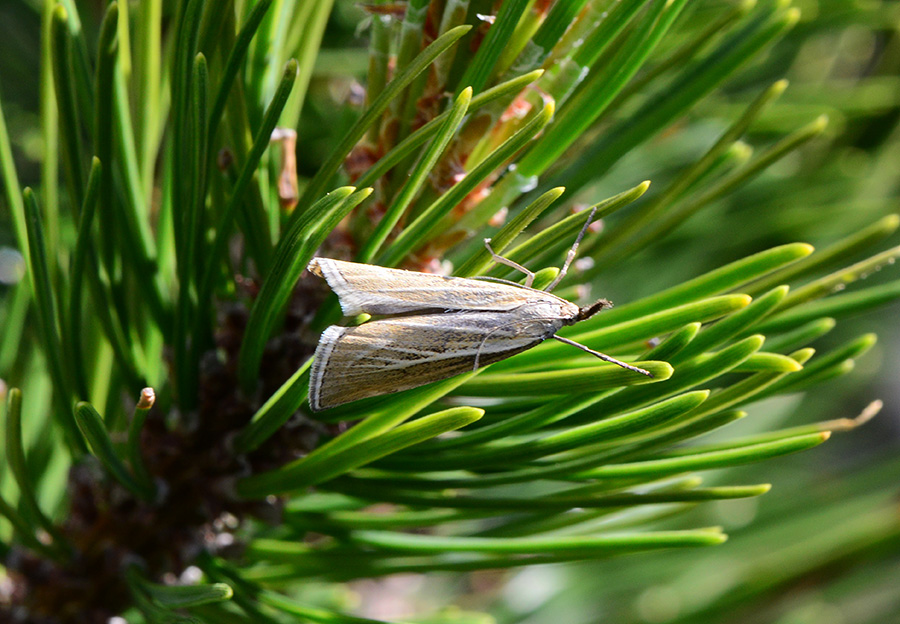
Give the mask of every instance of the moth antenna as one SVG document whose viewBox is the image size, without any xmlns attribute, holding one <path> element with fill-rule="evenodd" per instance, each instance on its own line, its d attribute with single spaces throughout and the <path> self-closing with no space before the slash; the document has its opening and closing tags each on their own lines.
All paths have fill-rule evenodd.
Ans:
<svg viewBox="0 0 900 624">
<path fill-rule="evenodd" d="M 506 284 L 520 288 L 526 288 L 521 284 L 515 281 L 489 276 L 473 276 L 466 279 L 481 280 L 492 282 Z M 534 290 L 537 292 L 543 292 L 533 288 L 530 290 Z"/>
<path fill-rule="evenodd" d="M 576 347 L 599 358 L 600 359 L 610 363 L 615 364 L 621 367 L 644 375 L 653 378 L 653 374 L 646 370 L 633 366 L 607 355 L 591 349 L 581 344 L 557 335 L 551 336 L 559 341 Z"/>
<path fill-rule="evenodd" d="M 563 266 L 556 277 L 543 291 L 550 292 L 558 285 L 567 273 L 569 267 L 576 257 L 578 247 L 592 221 L 597 207 L 593 207 L 590 212 L 589 216 L 577 237 L 574 243 L 568 252 Z"/>
<path fill-rule="evenodd" d="M 525 287 L 530 288 L 535 278 L 535 274 L 523 266 L 509 259 L 503 257 L 495 253 L 490 245 L 491 239 L 486 237 L 484 240 L 484 244 L 486 248 L 491 255 L 493 260 L 498 263 L 523 272 L 526 276 Z"/>
</svg>

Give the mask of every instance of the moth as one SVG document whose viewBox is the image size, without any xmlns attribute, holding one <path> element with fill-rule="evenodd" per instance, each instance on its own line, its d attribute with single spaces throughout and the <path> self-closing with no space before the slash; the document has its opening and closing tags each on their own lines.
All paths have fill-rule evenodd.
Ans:
<svg viewBox="0 0 900 624">
<path fill-rule="evenodd" d="M 572 345 L 606 361 L 651 378 L 653 374 L 555 334 L 563 327 L 589 318 L 612 304 L 603 298 L 583 308 L 550 293 L 566 274 L 589 222 L 590 217 L 569 252 L 560 273 L 543 291 L 531 287 L 535 275 L 526 268 L 493 252 L 488 238 L 484 242 L 494 261 L 524 272 L 526 276 L 525 285 L 489 278 L 460 278 L 435 275 L 324 258 L 312 258 L 307 270 L 324 279 L 336 294 L 345 317 L 366 313 L 380 318 L 356 326 L 330 326 L 323 332 L 316 350 L 310 376 L 309 403 L 315 412 L 365 398 L 398 392 L 474 370 L 524 351 L 550 338 Z"/>
</svg>

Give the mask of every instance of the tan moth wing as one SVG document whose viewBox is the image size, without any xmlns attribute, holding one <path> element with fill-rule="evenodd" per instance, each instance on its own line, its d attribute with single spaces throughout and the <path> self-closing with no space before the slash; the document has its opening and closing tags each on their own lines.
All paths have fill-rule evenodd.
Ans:
<svg viewBox="0 0 900 624">
<path fill-rule="evenodd" d="M 533 347 L 554 334 L 563 325 L 559 319 L 538 317 L 512 319 L 505 313 L 476 311 L 416 315 L 372 321 L 355 327 L 332 326 L 326 329 L 319 342 L 311 372 L 309 402 L 314 411 L 318 411 L 356 400 L 405 390 L 474 370 L 476 361 L 479 367 L 498 361 Z"/>
<path fill-rule="evenodd" d="M 511 311 L 532 303 L 562 303 L 571 308 L 571 315 L 577 313 L 578 307 L 549 293 L 502 283 L 442 276 L 315 257 L 307 266 L 310 271 L 326 280 L 331 289 L 337 294 L 344 314 L 350 316 L 366 313 L 377 315 L 389 315 L 446 311 Z"/>
</svg>

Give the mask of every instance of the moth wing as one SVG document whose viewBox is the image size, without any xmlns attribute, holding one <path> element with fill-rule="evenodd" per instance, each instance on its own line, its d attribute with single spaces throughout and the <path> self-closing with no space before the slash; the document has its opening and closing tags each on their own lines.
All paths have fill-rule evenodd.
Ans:
<svg viewBox="0 0 900 624">
<path fill-rule="evenodd" d="M 445 310 L 508 311 L 515 309 L 528 300 L 559 301 L 554 295 L 500 283 L 442 276 L 323 258 L 313 258 L 307 267 L 310 271 L 326 280 L 332 290 L 337 294 L 345 316 L 353 316 L 363 313 L 386 315 L 410 313 L 427 313 Z"/>
<path fill-rule="evenodd" d="M 411 316 L 378 320 L 353 327 L 330 326 L 323 334 L 317 348 L 310 378 L 309 402 L 313 410 L 318 411 L 356 400 L 405 390 L 474 370 L 477 355 L 479 367 L 498 361 L 535 346 L 559 329 L 559 324 L 547 319 L 527 319 L 511 320 L 508 314 L 493 312 L 462 312 Z"/>
</svg>

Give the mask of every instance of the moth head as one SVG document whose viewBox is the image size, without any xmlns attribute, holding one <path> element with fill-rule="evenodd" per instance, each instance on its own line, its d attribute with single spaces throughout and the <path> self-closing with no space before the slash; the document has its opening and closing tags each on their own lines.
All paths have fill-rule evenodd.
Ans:
<svg viewBox="0 0 900 624">
<path fill-rule="evenodd" d="M 613 304 L 609 301 L 605 299 L 600 299 L 592 304 L 579 308 L 578 313 L 573 322 L 578 322 L 590 318 L 604 309 L 613 307 Z"/>
</svg>

